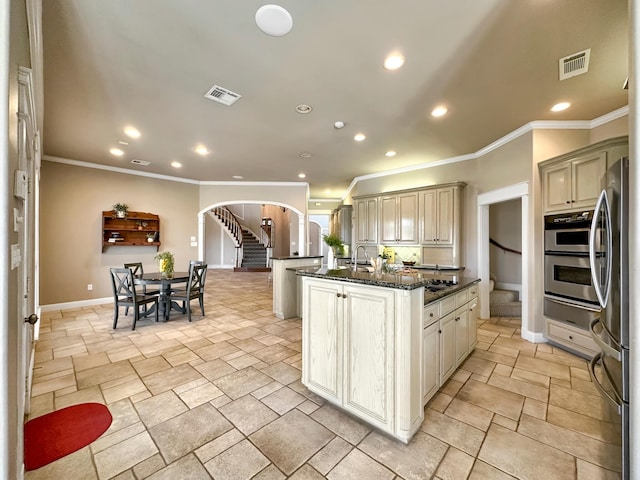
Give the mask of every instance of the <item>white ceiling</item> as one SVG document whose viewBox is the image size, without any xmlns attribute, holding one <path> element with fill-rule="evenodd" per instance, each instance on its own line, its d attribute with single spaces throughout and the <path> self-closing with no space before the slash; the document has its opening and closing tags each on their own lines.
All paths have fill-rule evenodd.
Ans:
<svg viewBox="0 0 640 480">
<path fill-rule="evenodd" d="M 628 74 L 627 0 L 337 0 L 285 0 L 277 2 L 293 16 L 293 30 L 284 37 L 270 37 L 256 27 L 255 11 L 266 2 L 251 0 L 47 0 L 43 2 L 45 88 L 44 155 L 203 181 L 232 181 L 234 175 L 244 176 L 244 181 L 300 181 L 297 173 L 304 172 L 313 198 L 339 198 L 353 177 L 474 152 L 532 120 L 590 120 L 628 104 L 627 91 L 621 88 Z M 591 47 L 589 73 L 559 82 L 557 59 Z M 231 108 L 203 98 L 214 83 L 243 96 Z M 381 68 L 385 55 L 398 50 L 406 57 L 405 67 L 392 73 Z M 450 113 L 435 120 L 428 114 L 437 104 L 447 104 Z M 131 124 L 143 133 L 139 140 L 126 139 L 122 129 Z M 121 139 L 130 142 L 119 159 L 108 153 Z M 561 114 L 548 111 L 558 101 L 571 101 L 572 107 Z M 314 110 L 305 116 L 295 112 L 296 104 L 310 104 Z M 197 144 L 206 145 L 212 152 L 204 158 L 193 151 Z M 130 164 L 133 158 L 152 162 L 147 168 Z M 368 135 L 362 144 L 352 140 L 357 131 Z M 347 123 L 342 130 L 333 129 L 337 119 Z M 393 159 L 383 156 L 388 149 L 399 152 Z M 171 161 L 182 162 L 182 169 L 171 168 Z M 302 152 L 311 153 L 311 159 L 300 158 Z"/>
</svg>

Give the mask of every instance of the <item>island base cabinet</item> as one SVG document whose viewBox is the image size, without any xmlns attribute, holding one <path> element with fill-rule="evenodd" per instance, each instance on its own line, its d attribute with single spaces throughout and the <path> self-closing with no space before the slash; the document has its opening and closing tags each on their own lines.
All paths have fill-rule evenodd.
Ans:
<svg viewBox="0 0 640 480">
<path fill-rule="evenodd" d="M 394 293 L 381 288 L 372 293 L 370 288 L 362 287 L 345 287 L 342 300 L 345 305 L 344 326 L 344 408 L 357 415 L 364 415 L 372 423 L 379 428 L 385 429 L 393 427 L 393 404 L 394 312 Z"/>
<path fill-rule="evenodd" d="M 302 349 L 307 353 L 303 358 L 303 371 L 302 375 L 303 383 L 328 400 L 338 402 L 342 395 L 342 384 L 343 380 L 342 369 L 342 333 L 343 329 L 342 300 L 342 288 L 334 283 L 307 281 L 304 286 L 303 315 L 303 340 Z"/>
<path fill-rule="evenodd" d="M 302 382 L 308 389 L 371 425 L 407 443 L 419 428 L 424 418 L 421 384 L 421 344 L 423 289 L 400 290 L 381 287 L 354 285 L 336 281 L 303 277 L 302 340 Z"/>
</svg>

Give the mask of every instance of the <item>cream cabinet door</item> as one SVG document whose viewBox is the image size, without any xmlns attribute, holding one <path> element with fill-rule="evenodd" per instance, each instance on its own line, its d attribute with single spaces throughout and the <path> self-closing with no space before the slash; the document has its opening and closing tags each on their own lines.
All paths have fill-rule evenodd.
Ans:
<svg viewBox="0 0 640 480">
<path fill-rule="evenodd" d="M 377 198 L 363 198 L 355 201 L 356 219 L 356 226 L 355 230 L 356 236 L 355 244 L 377 244 L 378 236 L 378 209 Z"/>
<path fill-rule="evenodd" d="M 421 193 L 421 243 L 429 245 L 452 245 L 454 238 L 454 188 L 432 189 Z"/>
<path fill-rule="evenodd" d="M 450 245 L 453 241 L 454 217 L 454 188 L 437 189 L 437 240 L 439 245 Z"/>
<path fill-rule="evenodd" d="M 387 244 L 418 244 L 418 192 L 410 192 L 406 193 L 384 196 L 380 198 L 380 242 Z"/>
<path fill-rule="evenodd" d="M 478 298 L 474 296 L 470 301 L 468 305 L 469 313 L 468 317 L 469 343 L 469 354 L 473 350 L 477 343 L 477 322 L 479 311 Z"/>
<path fill-rule="evenodd" d="M 386 430 L 393 428 L 394 397 L 394 358 L 395 354 L 394 343 L 394 292 L 388 289 L 376 289 L 369 287 L 346 286 L 343 291 L 346 296 L 342 300 L 345 305 L 344 328 L 344 386 L 343 407 L 357 415 L 366 418 L 370 423 Z"/>
<path fill-rule="evenodd" d="M 571 208 L 571 165 L 568 163 L 559 165 L 551 166 L 544 169 L 542 173 L 544 205 L 544 213 L 565 210 Z"/>
<path fill-rule="evenodd" d="M 342 396 L 342 387 L 343 381 L 342 366 L 342 324 L 344 303 L 342 295 L 342 286 L 329 282 L 317 281 L 305 278 L 303 282 L 304 288 L 304 306 L 302 318 L 303 350 L 307 352 L 303 357 L 303 380 L 308 387 L 318 390 L 325 396 L 339 402 Z"/>
<path fill-rule="evenodd" d="M 456 367 L 459 366 L 469 353 L 469 316 L 468 305 L 466 304 L 455 310 L 455 350 L 456 358 L 455 363 Z"/>
<path fill-rule="evenodd" d="M 397 201 L 397 207 L 398 211 L 397 218 L 397 236 L 398 242 L 408 244 L 418 244 L 418 192 L 410 192 L 405 194 L 398 194 Z"/>
<path fill-rule="evenodd" d="M 456 367 L 456 325 L 454 312 L 451 312 L 440 319 L 440 385 L 441 387 L 444 383 L 454 371 Z"/>
<path fill-rule="evenodd" d="M 440 343 L 440 325 L 438 321 L 423 329 L 423 339 L 422 343 L 423 359 L 423 373 L 422 377 L 423 405 L 427 403 L 439 389 L 440 381 L 439 383 Z"/>
<path fill-rule="evenodd" d="M 600 152 L 577 159 L 572 162 L 572 189 L 571 208 L 593 208 L 595 205 L 602 189 L 602 178 L 606 174 L 607 166 L 607 156 L 606 152 Z"/>
<path fill-rule="evenodd" d="M 380 242 L 386 244 L 398 242 L 398 211 L 397 204 L 398 199 L 397 195 L 391 195 L 389 196 L 384 196 L 380 198 Z"/>
</svg>

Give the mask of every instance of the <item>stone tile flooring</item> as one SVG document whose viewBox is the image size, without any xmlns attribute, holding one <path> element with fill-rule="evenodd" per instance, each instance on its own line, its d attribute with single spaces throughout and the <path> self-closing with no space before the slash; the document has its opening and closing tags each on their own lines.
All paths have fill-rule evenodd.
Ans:
<svg viewBox="0 0 640 480">
<path fill-rule="evenodd" d="M 31 418 L 80 402 L 107 403 L 114 418 L 110 429 L 92 445 L 26 475 L 26 479 L 217 479 L 221 480 L 270 479 L 474 479 L 617 479 L 619 431 L 609 422 L 606 406 L 589 379 L 586 361 L 546 344 L 532 344 L 520 339 L 519 319 L 495 318 L 479 323 L 477 348 L 426 406 L 424 423 L 408 446 L 390 439 L 324 402 L 300 383 L 301 320 L 279 320 L 272 315 L 271 287 L 266 273 L 237 273 L 213 269 L 208 272 L 205 318 L 195 309 L 192 323 L 175 313 L 168 323 L 154 323 L 152 319 L 139 321 L 135 332 L 129 329 L 131 317 L 121 316 L 117 331 L 111 330 L 112 305 L 44 313 L 36 356 Z"/>
</svg>

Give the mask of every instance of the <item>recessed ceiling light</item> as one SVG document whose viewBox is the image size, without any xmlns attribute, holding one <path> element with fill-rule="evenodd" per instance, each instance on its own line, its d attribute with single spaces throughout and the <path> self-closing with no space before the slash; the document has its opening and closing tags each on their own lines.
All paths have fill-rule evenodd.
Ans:
<svg viewBox="0 0 640 480">
<path fill-rule="evenodd" d="M 358 142 L 361 142 L 365 140 L 367 136 L 362 133 L 358 133 L 354 136 L 354 140 Z"/>
<path fill-rule="evenodd" d="M 440 117 L 446 114 L 448 111 L 447 107 L 440 105 L 442 106 L 438 106 L 432 110 L 431 115 L 434 117 Z"/>
<path fill-rule="evenodd" d="M 239 175 L 235 175 L 233 176 L 232 177 L 232 178 L 237 180 L 244 179 L 244 177 Z"/>
<path fill-rule="evenodd" d="M 312 107 L 306 104 L 301 104 L 295 107 L 296 112 L 300 113 L 301 114 L 307 114 L 311 112 L 312 111 Z"/>
<path fill-rule="evenodd" d="M 315 206 L 321 206 L 321 202 L 315 202 Z"/>
<path fill-rule="evenodd" d="M 124 141 L 118 141 L 119 144 L 124 146 L 128 146 L 128 142 Z"/>
<path fill-rule="evenodd" d="M 181 168 L 182 166 L 182 164 L 180 162 L 174 161 L 172 163 L 171 161 L 171 166 L 175 168 Z"/>
<path fill-rule="evenodd" d="M 334 128 L 338 129 L 342 129 L 345 125 L 345 123 L 341 121 L 336 121 L 334 124 Z"/>
<path fill-rule="evenodd" d="M 112 155 L 117 156 L 121 156 L 124 154 L 123 150 L 116 148 L 111 148 L 109 151 Z"/>
<path fill-rule="evenodd" d="M 195 152 L 199 154 L 200 155 L 206 155 L 210 152 L 209 151 L 204 145 L 200 145 L 195 148 Z"/>
<path fill-rule="evenodd" d="M 298 173 L 298 177 L 302 179 L 302 178 L 306 178 L 306 175 L 304 173 L 300 173 L 299 175 Z"/>
<path fill-rule="evenodd" d="M 389 152 L 388 150 L 385 154 L 386 157 L 392 157 L 396 155 L 396 152 L 391 150 Z"/>
<path fill-rule="evenodd" d="M 300 154 L 300 157 L 303 158 L 311 158 L 312 155 L 310 153 L 304 152 Z"/>
<path fill-rule="evenodd" d="M 131 138 L 138 138 L 142 135 L 141 134 L 136 128 L 129 126 L 130 127 L 125 127 L 124 132 L 125 134 Z"/>
<path fill-rule="evenodd" d="M 550 110 L 553 112 L 560 112 L 566 110 L 572 105 L 568 102 L 561 102 L 552 106 Z"/>
<path fill-rule="evenodd" d="M 399 53 L 393 53 L 385 58 L 383 65 L 386 70 L 394 70 L 398 69 L 403 66 L 405 60 L 404 56 Z"/>
<path fill-rule="evenodd" d="M 258 9 L 255 15 L 255 20 L 258 27 L 265 33 L 271 36 L 283 36 L 290 32 L 293 25 L 293 21 L 289 12 L 282 7 L 275 5 L 264 5 Z"/>
</svg>

